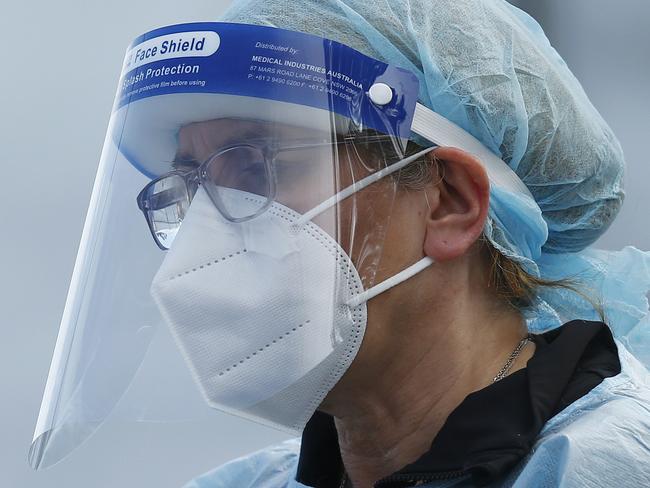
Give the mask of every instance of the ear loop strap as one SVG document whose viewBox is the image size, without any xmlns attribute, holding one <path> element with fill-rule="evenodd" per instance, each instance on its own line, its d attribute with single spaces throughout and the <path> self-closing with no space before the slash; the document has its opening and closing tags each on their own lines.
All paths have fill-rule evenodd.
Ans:
<svg viewBox="0 0 650 488">
<path fill-rule="evenodd" d="M 381 293 L 405 281 L 429 266 L 435 261 L 431 258 L 426 256 L 395 275 L 353 297 L 345 303 L 353 308 L 367 301 Z"/>
<path fill-rule="evenodd" d="M 354 183 L 342 190 L 304 214 L 292 224 L 292 227 L 299 228 L 311 220 L 316 216 L 348 197 L 384 177 L 397 171 L 439 146 L 431 146 L 368 176 Z M 395 275 L 351 298 L 345 303 L 353 308 L 369 300 L 379 294 L 397 285 L 413 276 L 432 264 L 434 260 L 427 256 L 416 262 Z"/>
<path fill-rule="evenodd" d="M 365 302 L 376 296 L 384 291 L 397 285 L 418 273 L 430 265 L 435 261 L 429 257 L 425 257 L 423 258 L 399 273 L 389 278 L 375 286 L 355 296 L 346 302 L 346 304 L 353 308 L 364 302 Z M 425 201 L 430 211 L 432 210 L 425 190 L 424 195 Z"/>
</svg>

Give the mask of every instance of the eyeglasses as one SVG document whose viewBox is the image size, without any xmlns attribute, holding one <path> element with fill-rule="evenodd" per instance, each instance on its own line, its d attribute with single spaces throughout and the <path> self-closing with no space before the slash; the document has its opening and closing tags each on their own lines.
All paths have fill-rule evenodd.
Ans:
<svg viewBox="0 0 650 488">
<path fill-rule="evenodd" d="M 312 161 L 318 158 L 313 151 L 315 147 L 325 151 L 331 161 L 333 148 L 342 143 L 394 141 L 387 135 L 374 135 L 354 138 L 347 137 L 337 141 L 300 142 L 280 146 L 264 141 L 230 145 L 219 149 L 197 167 L 189 171 L 173 170 L 149 182 L 137 196 L 137 204 L 144 215 L 154 240 L 160 249 L 168 250 L 200 185 L 202 185 L 215 206 L 226 219 L 233 222 L 243 222 L 257 217 L 269 207 L 276 197 L 278 166 L 283 163 L 292 167 L 293 172 L 299 172 L 311 163 L 316 164 L 323 161 Z M 234 189 L 261 196 L 245 208 L 233 206 L 223 194 L 225 189 Z M 303 152 L 311 150 L 310 155 Z"/>
</svg>

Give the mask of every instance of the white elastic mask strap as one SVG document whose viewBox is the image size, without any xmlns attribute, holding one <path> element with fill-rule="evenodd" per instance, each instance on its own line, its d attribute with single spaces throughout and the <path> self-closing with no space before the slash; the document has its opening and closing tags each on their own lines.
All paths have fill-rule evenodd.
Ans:
<svg viewBox="0 0 650 488">
<path fill-rule="evenodd" d="M 437 147 L 437 146 L 427 148 L 370 175 L 352 184 L 321 203 L 307 212 L 300 218 L 294 222 L 293 226 L 300 227 L 310 221 L 316 216 L 348 197 L 386 176 L 391 174 L 401 169 Z"/>
<path fill-rule="evenodd" d="M 346 303 L 353 308 L 367 301 L 381 293 L 399 284 L 413 276 L 432 264 L 435 261 L 429 257 L 425 257 L 393 276 L 355 296 Z"/>
<path fill-rule="evenodd" d="M 352 184 L 321 203 L 304 214 L 292 224 L 298 228 L 310 221 L 316 216 L 348 197 L 388 175 L 392 174 L 436 148 L 438 146 L 433 146 L 422 150 L 406 158 L 372 174 Z M 375 296 L 397 285 L 418 273 L 433 263 L 433 259 L 429 257 L 425 257 L 393 276 L 363 292 L 357 295 L 347 302 L 348 306 L 355 307 L 369 300 Z"/>
</svg>

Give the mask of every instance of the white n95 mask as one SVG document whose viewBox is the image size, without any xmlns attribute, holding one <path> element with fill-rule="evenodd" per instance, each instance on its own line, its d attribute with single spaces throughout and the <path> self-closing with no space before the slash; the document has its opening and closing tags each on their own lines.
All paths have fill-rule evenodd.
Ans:
<svg viewBox="0 0 650 488">
<path fill-rule="evenodd" d="M 221 215 L 203 188 L 199 187 L 171 248 L 152 283 L 152 295 L 179 346 L 206 401 L 212 407 L 296 433 L 301 430 L 322 401 L 348 368 L 359 349 L 366 325 L 366 300 L 419 272 L 433 261 L 425 258 L 389 279 L 365 291 L 355 266 L 337 242 L 309 219 L 343 198 L 387 174 L 380 170 L 303 215 L 275 202 L 262 214 L 246 222 L 231 222 Z M 221 188 L 221 194 L 231 208 L 260 207 L 260 197 L 243 191 Z M 421 154 L 417 154 L 386 169 L 395 171 Z"/>
<path fill-rule="evenodd" d="M 235 223 L 225 220 L 203 189 L 199 187 L 172 247 L 153 281 L 152 294 L 171 330 L 206 400 L 212 407 L 241 414 L 293 430 L 299 430 L 346 369 L 358 350 L 366 323 L 366 303 L 355 306 L 345 305 L 348 300 L 362 291 L 361 281 L 352 263 L 337 243 L 311 221 L 297 230 L 291 226 L 301 215 L 276 202 L 263 214 L 250 221 Z M 250 205 L 255 195 L 235 190 L 222 189 L 222 198 L 231 199 L 230 205 Z"/>
</svg>

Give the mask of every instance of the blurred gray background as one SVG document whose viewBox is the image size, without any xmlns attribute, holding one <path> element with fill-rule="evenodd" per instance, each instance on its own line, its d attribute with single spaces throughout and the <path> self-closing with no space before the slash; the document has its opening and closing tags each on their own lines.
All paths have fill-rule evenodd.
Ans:
<svg viewBox="0 0 650 488">
<path fill-rule="evenodd" d="M 33 473 L 26 460 L 55 341 L 125 48 L 133 37 L 151 28 L 177 22 L 215 19 L 230 1 L 220 0 L 83 2 L 79 0 L 2 3 L 0 22 L 0 166 L 4 172 L 0 201 L 2 228 L 0 236 L 0 330 L 0 487 L 178 487 L 193 476 L 240 455 L 285 438 L 284 434 L 218 413 L 211 423 L 155 424 L 109 423 L 70 457 L 48 471 Z M 626 180 L 627 199 L 621 214 L 597 245 L 614 249 L 630 244 L 650 250 L 650 228 L 647 216 L 650 205 L 646 148 L 650 134 L 650 4 L 645 0 L 562 0 L 530 1 L 514 2 L 539 20 L 553 44 L 582 83 L 589 96 L 621 140 L 629 164 Z"/>
</svg>

